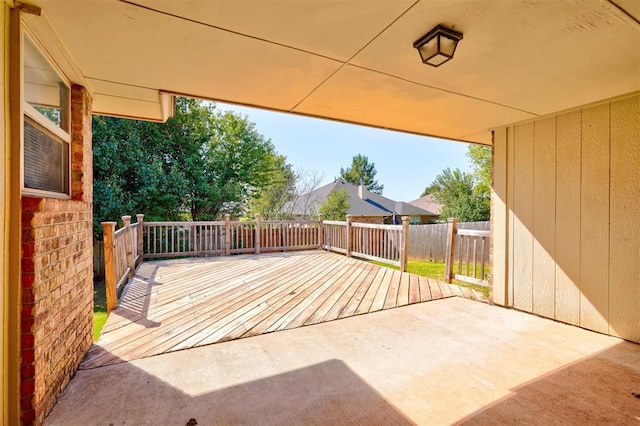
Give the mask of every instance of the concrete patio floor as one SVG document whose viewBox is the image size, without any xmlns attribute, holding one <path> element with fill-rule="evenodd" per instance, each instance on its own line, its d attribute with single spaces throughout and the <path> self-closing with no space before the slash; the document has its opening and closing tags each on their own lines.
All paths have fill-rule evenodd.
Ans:
<svg viewBox="0 0 640 426">
<path fill-rule="evenodd" d="M 272 424 L 545 424 L 640 424 L 640 380 L 640 345 L 527 314 L 454 297 L 238 340 L 220 343 L 78 372 L 46 420 L 45 425 L 153 425 Z"/>
</svg>

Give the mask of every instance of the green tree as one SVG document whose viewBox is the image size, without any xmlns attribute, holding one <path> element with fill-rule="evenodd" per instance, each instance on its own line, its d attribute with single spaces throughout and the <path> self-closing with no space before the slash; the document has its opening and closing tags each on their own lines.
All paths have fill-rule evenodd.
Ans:
<svg viewBox="0 0 640 426">
<path fill-rule="evenodd" d="M 258 195 L 261 189 L 269 184 L 275 162 L 276 153 L 272 144 L 256 131 L 254 124 L 235 114 L 216 112 L 215 106 L 192 99 L 180 98 L 176 100 L 176 114 L 164 124 L 97 116 L 93 118 L 94 180 L 94 223 L 115 220 L 124 214 L 144 213 L 151 220 L 173 220 L 188 217 L 194 220 L 219 218 L 226 213 L 238 215 L 245 211 L 249 202 Z M 96 226 L 97 233 L 101 233 L 101 228 Z"/>
<path fill-rule="evenodd" d="M 475 181 L 475 185 L 474 189 L 476 193 L 480 194 L 488 200 L 490 196 L 492 177 L 492 148 L 488 146 L 475 144 L 469 144 L 468 148 L 467 157 L 469 158 Z"/>
<path fill-rule="evenodd" d="M 361 184 L 367 187 L 369 191 L 379 194 L 382 194 L 383 190 L 383 185 L 380 185 L 375 179 L 376 172 L 374 163 L 369 163 L 367 156 L 359 154 L 353 157 L 351 166 L 346 169 L 342 168 L 340 170 L 340 178 L 346 182 L 355 185 L 359 185 Z"/>
<path fill-rule="evenodd" d="M 483 196 L 479 194 L 474 190 L 475 184 L 473 175 L 468 173 L 462 172 L 458 169 L 453 170 L 446 168 L 437 176 L 430 186 L 426 188 L 422 195 L 433 194 L 435 199 L 443 205 L 441 213 L 442 218 L 454 217 L 463 222 L 488 220 L 490 212 L 489 205 Z"/>
<path fill-rule="evenodd" d="M 286 206 L 296 198 L 296 185 L 298 177 L 294 171 L 291 164 L 286 163 L 286 157 L 280 155 L 276 155 L 271 158 L 273 162 L 268 184 L 260 191 L 259 196 L 252 201 L 250 210 L 254 213 L 260 213 L 263 218 L 267 220 L 282 220 L 289 219 L 290 215 L 286 210 Z"/>
<path fill-rule="evenodd" d="M 276 155 L 273 144 L 256 131 L 255 126 L 245 118 L 230 112 L 217 115 L 212 127 L 213 133 L 211 139 L 201 147 L 204 166 L 199 175 L 200 179 L 194 178 L 193 195 L 189 201 L 193 220 L 212 219 L 218 218 L 228 213 L 234 216 L 245 212 L 251 200 L 258 197 L 261 189 L 269 184 L 274 162 L 272 157 Z"/>
<path fill-rule="evenodd" d="M 330 192 L 325 201 L 321 206 L 318 213 L 322 214 L 324 219 L 329 220 L 345 220 L 349 208 L 348 197 L 348 193 L 343 189 Z"/>
</svg>

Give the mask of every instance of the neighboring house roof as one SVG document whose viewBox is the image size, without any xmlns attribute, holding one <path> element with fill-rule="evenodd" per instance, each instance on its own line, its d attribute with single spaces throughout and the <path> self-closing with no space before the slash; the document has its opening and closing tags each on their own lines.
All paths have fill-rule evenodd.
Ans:
<svg viewBox="0 0 640 426">
<path fill-rule="evenodd" d="M 410 205 L 432 212 L 435 215 L 440 215 L 442 210 L 442 204 L 437 202 L 434 198 L 433 194 L 429 194 L 409 202 Z"/>
<path fill-rule="evenodd" d="M 315 214 L 331 192 L 335 191 L 344 190 L 347 192 L 349 205 L 348 214 L 362 216 L 386 216 L 395 214 L 402 215 L 420 215 L 435 216 L 431 212 L 409 204 L 404 202 L 398 202 L 367 190 L 364 186 L 356 186 L 339 179 L 301 196 L 292 209 L 294 214 Z"/>
</svg>

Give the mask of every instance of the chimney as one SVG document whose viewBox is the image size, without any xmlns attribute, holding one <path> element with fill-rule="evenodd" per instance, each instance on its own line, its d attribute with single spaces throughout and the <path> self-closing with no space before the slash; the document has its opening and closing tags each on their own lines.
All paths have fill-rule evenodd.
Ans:
<svg viewBox="0 0 640 426">
<path fill-rule="evenodd" d="M 359 198 L 363 200 L 365 199 L 364 194 L 365 188 L 364 190 L 364 185 L 360 184 L 358 187 L 358 192 Z"/>
</svg>

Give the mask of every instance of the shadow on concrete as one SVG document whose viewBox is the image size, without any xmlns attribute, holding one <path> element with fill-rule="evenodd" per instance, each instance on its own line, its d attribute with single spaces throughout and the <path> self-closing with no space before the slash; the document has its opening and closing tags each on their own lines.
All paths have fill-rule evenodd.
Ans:
<svg viewBox="0 0 640 426">
<path fill-rule="evenodd" d="M 189 423 L 201 425 L 258 424 L 307 424 L 410 425 L 414 424 L 348 367 L 343 361 L 333 359 L 303 368 L 199 394 L 200 389 L 217 387 L 215 376 L 199 376 L 193 384 L 193 389 L 180 389 L 128 363 L 80 372 L 67 388 L 46 420 L 44 425 L 112 425 L 131 424 L 184 425 Z M 175 370 L 189 369 L 189 365 L 174 365 Z M 181 380 L 181 386 L 188 386 L 190 379 Z"/>
<path fill-rule="evenodd" d="M 612 348 L 559 369 L 534 380 L 512 389 L 512 394 L 486 407 L 481 408 L 457 423 L 467 425 L 524 424 L 546 425 L 631 424 L 640 424 L 640 387 L 640 345 L 628 342 L 622 342 Z"/>
<path fill-rule="evenodd" d="M 94 425 L 142 424 L 183 425 L 193 418 L 200 424 L 421 424 L 638 424 L 640 415 L 640 359 L 640 345 L 622 341 L 528 315 L 462 300 L 432 304 L 428 310 L 412 307 L 380 315 L 373 315 L 363 324 L 364 317 L 323 329 L 321 333 L 300 332 L 282 333 L 230 344 L 212 345 L 78 372 L 58 401 L 47 421 L 48 425 Z M 391 333 L 383 328 L 390 324 L 403 324 Z M 467 304 L 473 313 L 461 309 Z"/>
</svg>

